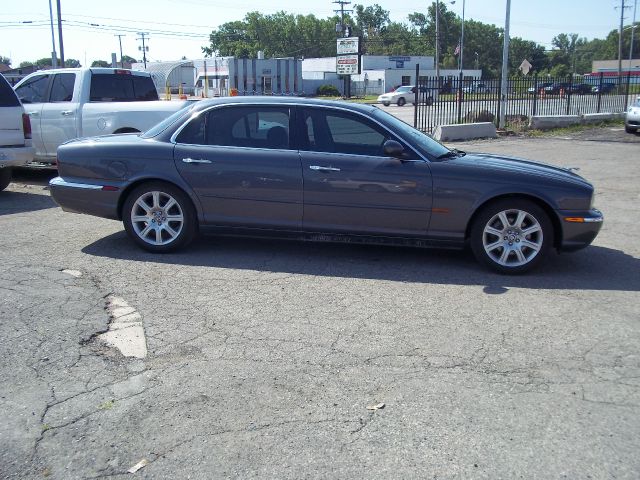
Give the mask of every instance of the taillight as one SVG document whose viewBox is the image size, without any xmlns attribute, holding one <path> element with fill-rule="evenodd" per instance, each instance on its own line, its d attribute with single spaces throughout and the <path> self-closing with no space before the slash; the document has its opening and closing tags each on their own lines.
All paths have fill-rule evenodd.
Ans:
<svg viewBox="0 0 640 480">
<path fill-rule="evenodd" d="M 32 131 L 31 127 L 30 118 L 26 113 L 22 113 L 22 120 L 24 136 L 25 139 L 32 139 Z"/>
</svg>

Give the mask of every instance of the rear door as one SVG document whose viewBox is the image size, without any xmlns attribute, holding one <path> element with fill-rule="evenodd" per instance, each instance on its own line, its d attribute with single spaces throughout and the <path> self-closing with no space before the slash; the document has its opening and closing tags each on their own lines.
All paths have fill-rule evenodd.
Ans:
<svg viewBox="0 0 640 480">
<path fill-rule="evenodd" d="M 41 115 L 43 107 L 48 95 L 49 87 L 49 83 L 51 75 L 45 73 L 32 76 L 18 87 L 15 90 L 25 109 L 25 112 L 29 115 L 32 131 L 32 141 L 37 156 L 46 156 L 46 150 L 43 141 L 41 126 Z"/>
<path fill-rule="evenodd" d="M 78 134 L 77 122 L 78 114 L 77 110 L 79 103 L 73 101 L 76 82 L 76 73 L 65 72 L 52 75 L 51 87 L 48 102 L 43 104 L 41 116 L 41 128 L 44 147 L 48 156 L 56 156 L 57 147 L 67 141 L 76 138 Z"/>
<path fill-rule="evenodd" d="M 299 152 L 290 145 L 290 107 L 262 105 L 246 106 L 234 105 L 209 110 L 192 119 L 188 125 L 177 135 L 174 156 L 175 165 L 183 178 L 191 185 L 202 203 L 206 224 L 220 226 L 299 231 L 302 223 L 302 173 Z"/>
</svg>

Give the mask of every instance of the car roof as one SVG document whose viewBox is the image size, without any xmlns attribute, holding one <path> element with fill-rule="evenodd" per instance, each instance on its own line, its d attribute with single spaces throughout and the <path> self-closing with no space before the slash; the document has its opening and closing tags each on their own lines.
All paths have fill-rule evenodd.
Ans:
<svg viewBox="0 0 640 480">
<path fill-rule="evenodd" d="M 314 99 L 301 97 L 269 96 L 238 96 L 236 97 L 223 97 L 210 99 L 200 100 L 194 108 L 195 111 L 203 110 L 216 105 L 277 105 L 317 106 L 334 107 L 370 114 L 378 108 L 368 104 L 361 104 L 343 101 Z"/>
</svg>

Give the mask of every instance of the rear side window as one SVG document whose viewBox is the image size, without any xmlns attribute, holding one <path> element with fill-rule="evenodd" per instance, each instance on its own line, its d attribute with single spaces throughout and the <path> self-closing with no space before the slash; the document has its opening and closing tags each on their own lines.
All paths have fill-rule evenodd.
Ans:
<svg viewBox="0 0 640 480">
<path fill-rule="evenodd" d="M 0 107 L 13 107 L 20 106 L 20 103 L 18 99 L 16 94 L 5 78 L 0 75 Z"/>
<path fill-rule="evenodd" d="M 28 80 L 18 87 L 16 90 L 17 95 L 24 104 L 31 103 L 42 103 L 46 101 L 46 94 L 49 81 L 49 75 L 38 75 Z"/>
<path fill-rule="evenodd" d="M 133 101 L 144 101 L 157 100 L 158 98 L 153 81 L 150 77 L 140 76 L 128 74 L 93 74 L 91 80 L 90 101 L 94 102 Z"/>
<path fill-rule="evenodd" d="M 62 73 L 54 75 L 50 96 L 50 102 L 70 102 L 72 99 L 76 75 L 73 73 Z"/>
</svg>

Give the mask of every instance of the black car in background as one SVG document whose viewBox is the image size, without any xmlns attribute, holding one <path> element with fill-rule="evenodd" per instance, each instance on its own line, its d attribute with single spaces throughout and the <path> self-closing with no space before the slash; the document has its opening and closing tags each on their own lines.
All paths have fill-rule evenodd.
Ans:
<svg viewBox="0 0 640 480">
<path fill-rule="evenodd" d="M 579 94 L 577 95 L 586 94 L 591 94 L 593 89 L 593 85 L 584 83 L 575 83 L 570 86 L 569 90 L 571 94 Z"/>
<path fill-rule="evenodd" d="M 589 182 L 570 170 L 520 159 L 452 150 L 375 106 L 280 97 L 234 97 L 201 101 L 183 109 L 142 135 L 125 134 L 75 140 L 58 148 L 58 176 L 49 183 L 53 198 L 64 210 L 120 220 L 133 241 L 146 250 L 163 253 L 185 246 L 200 230 L 225 235 L 267 236 L 319 241 L 461 248 L 469 244 L 479 262 L 501 273 L 522 273 L 540 263 L 551 249 L 576 250 L 590 245 L 602 226 L 603 215 L 592 207 L 594 188 Z"/>
<path fill-rule="evenodd" d="M 539 93 L 554 84 L 552 83 L 554 82 L 542 82 L 537 85 L 537 89 L 536 86 L 529 87 L 527 91 L 530 95 L 531 94 Z"/>
<path fill-rule="evenodd" d="M 568 93 L 571 83 L 567 82 L 556 82 L 543 88 L 546 95 L 555 95 L 563 93 Z"/>
</svg>

